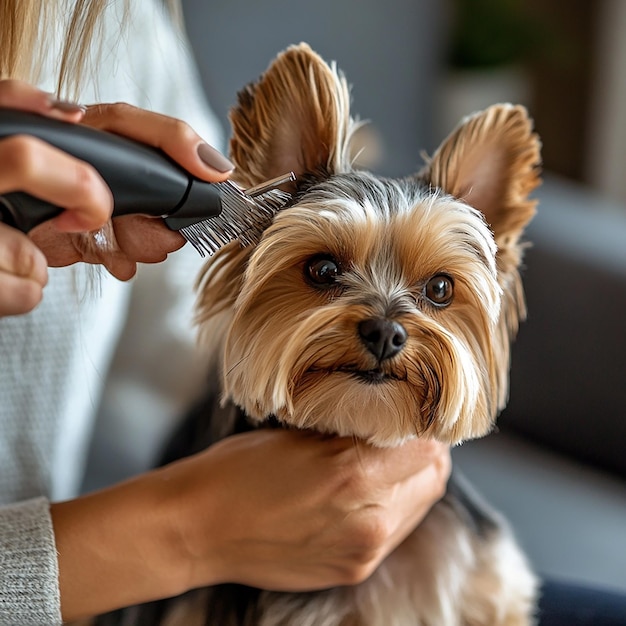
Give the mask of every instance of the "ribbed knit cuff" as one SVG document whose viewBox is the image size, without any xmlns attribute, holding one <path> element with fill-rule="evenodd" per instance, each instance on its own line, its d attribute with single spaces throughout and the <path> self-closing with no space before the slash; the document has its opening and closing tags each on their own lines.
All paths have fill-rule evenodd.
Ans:
<svg viewBox="0 0 626 626">
<path fill-rule="evenodd" d="M 44 498 L 38 498 L 14 504 L 0 507 L 0 626 L 58 626 L 62 624 L 58 583 L 58 564 L 53 530 L 48 501 Z"/>
</svg>

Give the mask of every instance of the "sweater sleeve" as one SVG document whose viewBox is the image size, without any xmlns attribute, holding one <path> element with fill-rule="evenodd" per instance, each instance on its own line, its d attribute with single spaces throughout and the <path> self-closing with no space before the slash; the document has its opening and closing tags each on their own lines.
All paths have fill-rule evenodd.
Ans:
<svg viewBox="0 0 626 626">
<path fill-rule="evenodd" d="M 62 625 L 58 579 L 58 564 L 53 530 L 48 500 L 42 497 L 14 504 L 0 507 L 0 626 L 58 626 Z"/>
</svg>

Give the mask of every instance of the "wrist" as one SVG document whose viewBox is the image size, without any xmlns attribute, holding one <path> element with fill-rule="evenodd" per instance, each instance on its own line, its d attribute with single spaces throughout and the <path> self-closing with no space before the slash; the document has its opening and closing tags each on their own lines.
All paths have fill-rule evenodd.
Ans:
<svg viewBox="0 0 626 626">
<path fill-rule="evenodd" d="M 201 459 L 197 456 L 182 459 L 151 473 L 152 485 L 163 512 L 163 541 L 165 564 L 175 563 L 168 582 L 173 591 L 171 595 L 176 595 L 197 587 L 218 584 L 229 580 L 227 571 L 230 564 L 225 548 L 229 541 L 221 534 L 225 522 L 219 513 L 224 507 L 220 506 L 220 490 L 223 486 L 219 470 L 206 454 Z"/>
</svg>

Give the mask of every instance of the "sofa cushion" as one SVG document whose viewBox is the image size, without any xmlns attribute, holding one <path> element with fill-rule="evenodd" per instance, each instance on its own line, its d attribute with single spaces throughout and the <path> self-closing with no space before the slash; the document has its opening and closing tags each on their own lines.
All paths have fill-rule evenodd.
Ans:
<svg viewBox="0 0 626 626">
<path fill-rule="evenodd" d="M 540 203 L 538 213 L 528 232 L 532 247 L 527 251 L 524 275 L 529 314 L 514 345 L 512 359 L 510 401 L 499 421 L 501 428 L 514 430 L 555 449 L 626 477 L 626 207 L 612 205 L 584 188 L 549 177 L 539 193 Z"/>
</svg>

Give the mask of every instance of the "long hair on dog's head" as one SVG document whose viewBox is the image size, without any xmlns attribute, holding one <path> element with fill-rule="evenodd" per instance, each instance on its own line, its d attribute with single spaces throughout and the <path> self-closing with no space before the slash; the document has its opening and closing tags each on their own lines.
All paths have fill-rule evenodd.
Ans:
<svg viewBox="0 0 626 626">
<path fill-rule="evenodd" d="M 402 179 L 385 179 L 352 169 L 350 139 L 356 126 L 349 113 L 349 91 L 344 77 L 303 43 L 280 54 L 259 81 L 243 90 L 231 115 L 233 130 L 231 149 L 238 182 L 248 187 L 292 169 L 299 176 L 293 204 L 279 213 L 257 246 L 240 249 L 236 243 L 222 249 L 206 266 L 198 282 L 199 293 L 197 317 L 204 346 L 220 355 L 224 397 L 238 404 L 252 419 L 263 420 L 272 415 L 293 426 L 361 437 L 377 445 L 394 445 L 414 435 L 432 436 L 452 443 L 487 433 L 507 399 L 510 342 L 526 312 L 518 269 L 524 249 L 520 237 L 536 206 L 529 194 L 539 181 L 539 142 L 523 107 L 499 104 L 462 121 L 417 175 Z"/>
</svg>

